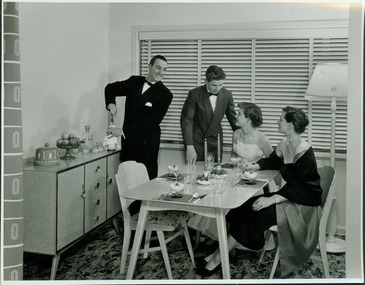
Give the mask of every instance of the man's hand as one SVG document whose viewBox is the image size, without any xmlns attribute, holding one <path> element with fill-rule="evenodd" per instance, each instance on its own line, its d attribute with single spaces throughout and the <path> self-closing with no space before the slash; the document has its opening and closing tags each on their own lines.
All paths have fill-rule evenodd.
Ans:
<svg viewBox="0 0 365 285">
<path fill-rule="evenodd" d="M 108 127 L 107 132 L 108 137 L 110 135 L 114 137 L 122 136 L 122 132 L 121 128 L 112 127 Z"/>
<path fill-rule="evenodd" d="M 187 149 L 186 156 L 188 157 L 186 157 L 189 164 L 195 164 L 196 158 L 197 160 L 197 154 L 193 145 L 187 145 Z"/>
<path fill-rule="evenodd" d="M 117 112 L 117 109 L 115 104 L 111 103 L 107 106 L 109 107 L 107 108 L 110 112 L 112 116 L 115 116 Z"/>
</svg>

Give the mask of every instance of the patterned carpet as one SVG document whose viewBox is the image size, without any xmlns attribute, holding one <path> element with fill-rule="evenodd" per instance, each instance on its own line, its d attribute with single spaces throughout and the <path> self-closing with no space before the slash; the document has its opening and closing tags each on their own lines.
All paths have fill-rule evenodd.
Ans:
<svg viewBox="0 0 365 285">
<path fill-rule="evenodd" d="M 125 280 L 126 276 L 119 273 L 122 238 L 115 232 L 112 222 L 108 222 L 91 233 L 85 238 L 66 251 L 61 256 L 55 280 Z M 230 256 L 232 279 L 267 279 L 270 273 L 275 250 L 267 251 L 262 263 L 258 264 L 259 253 L 247 251 L 237 250 L 235 255 Z M 196 274 L 190 260 L 184 238 L 177 238 L 168 244 L 169 255 L 174 279 L 189 280 L 196 280 L 203 278 Z M 149 254 L 148 259 L 138 258 L 134 279 L 139 280 L 167 280 L 167 275 L 160 251 Z M 52 260 L 51 256 L 28 253 L 24 253 L 24 280 L 49 280 Z M 324 278 L 321 261 L 309 260 L 296 271 L 282 279 L 309 279 Z M 345 278 L 345 254 L 337 254 L 329 253 L 328 258 L 331 278 Z M 216 249 L 216 244 L 210 245 L 202 243 L 194 251 L 195 256 L 205 256 Z M 222 273 L 220 269 L 209 279 L 222 279 Z M 280 278 L 280 269 L 278 268 L 274 278 Z M 313 255 L 320 257 L 318 250 Z M 118 222 L 122 225 L 121 217 Z"/>
</svg>

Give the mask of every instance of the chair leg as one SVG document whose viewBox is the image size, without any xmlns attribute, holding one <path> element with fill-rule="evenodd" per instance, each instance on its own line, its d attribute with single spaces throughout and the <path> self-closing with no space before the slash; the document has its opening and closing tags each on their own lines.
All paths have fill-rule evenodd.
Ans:
<svg viewBox="0 0 365 285">
<path fill-rule="evenodd" d="M 258 262 L 261 263 L 263 259 L 266 249 L 265 245 L 262 250 L 260 255 L 259 260 Z M 269 230 L 267 230 L 265 236 L 265 244 L 266 246 L 266 242 L 270 239 L 271 233 L 271 231 Z"/>
<path fill-rule="evenodd" d="M 195 241 L 195 248 L 198 248 L 200 240 L 200 231 L 197 230 L 196 232 Z"/>
<path fill-rule="evenodd" d="M 124 274 L 125 269 L 126 265 L 126 262 L 129 249 L 131 235 L 131 231 L 130 228 L 124 227 L 124 233 L 122 250 L 121 263 L 120 270 L 120 274 Z"/>
<path fill-rule="evenodd" d="M 157 231 L 157 234 L 159 241 L 165 265 L 167 272 L 168 277 L 169 279 L 173 279 L 172 276 L 171 267 L 168 254 L 163 231 Z"/>
<path fill-rule="evenodd" d="M 188 250 L 193 266 L 195 266 L 195 263 L 193 250 L 192 245 L 188 228 L 186 222 L 182 217 L 181 220 L 181 224 L 184 230 L 184 234 L 186 243 L 188 248 Z"/>
<path fill-rule="evenodd" d="M 272 268 L 269 278 L 269 279 L 273 279 L 273 277 L 277 267 L 279 259 L 279 249 L 280 251 L 279 247 L 278 247 L 276 252 Z"/>
<path fill-rule="evenodd" d="M 146 230 L 145 235 L 144 249 L 148 249 L 150 244 L 151 237 L 152 231 L 150 230 Z M 148 252 L 146 252 L 143 254 L 143 258 L 147 258 L 148 256 Z"/>
<path fill-rule="evenodd" d="M 323 265 L 325 278 L 330 278 L 329 272 L 329 268 L 326 249 L 325 237 L 323 236 L 319 238 L 319 246 L 321 255 L 322 263 Z"/>
</svg>

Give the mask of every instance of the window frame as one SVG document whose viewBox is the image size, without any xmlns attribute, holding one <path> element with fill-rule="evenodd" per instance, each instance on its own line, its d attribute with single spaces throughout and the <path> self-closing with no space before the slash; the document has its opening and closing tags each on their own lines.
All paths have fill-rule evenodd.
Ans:
<svg viewBox="0 0 365 285">
<path fill-rule="evenodd" d="M 267 22 L 255 23 L 247 23 L 228 25 L 201 25 L 197 26 L 185 25 L 159 26 L 132 26 L 132 61 L 131 68 L 132 74 L 140 74 L 140 40 L 169 40 L 173 39 L 180 40 L 189 40 L 230 39 L 266 39 L 269 37 L 272 39 L 292 38 L 294 32 L 296 37 L 322 38 L 343 37 L 348 38 L 348 20 L 335 20 L 304 21 Z M 183 148 L 183 144 L 173 143 L 162 143 L 160 147 L 171 148 Z M 329 157 L 328 150 L 319 152 L 322 157 Z M 347 153 L 336 153 L 336 158 L 345 158 Z M 312 103 L 308 101 L 308 110 L 312 109 L 311 107 Z M 230 151 L 230 147 L 225 147 L 224 151 Z M 308 128 L 308 132 L 311 132 L 311 124 Z M 201 82 L 201 78 L 197 78 L 197 82 Z M 308 67 L 313 71 L 313 65 Z M 312 116 L 309 110 L 308 115 Z"/>
</svg>

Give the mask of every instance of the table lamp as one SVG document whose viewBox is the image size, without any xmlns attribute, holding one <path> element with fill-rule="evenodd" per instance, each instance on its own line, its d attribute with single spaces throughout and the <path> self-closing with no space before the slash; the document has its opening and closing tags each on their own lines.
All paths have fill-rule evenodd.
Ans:
<svg viewBox="0 0 365 285">
<path fill-rule="evenodd" d="M 322 64 L 317 64 L 310 80 L 306 93 L 305 98 L 310 101 L 331 101 L 331 131 L 330 154 L 330 166 L 335 167 L 335 136 L 336 114 L 336 100 L 341 101 L 347 101 L 347 64 L 337 63 L 320 63 Z M 335 206 L 336 198 L 334 198 L 329 218 L 328 231 L 326 242 L 326 247 L 328 252 L 334 252 L 339 253 L 345 251 L 345 241 L 334 236 L 337 227 L 336 210 Z"/>
</svg>

